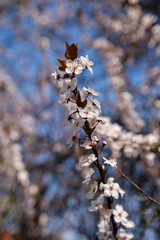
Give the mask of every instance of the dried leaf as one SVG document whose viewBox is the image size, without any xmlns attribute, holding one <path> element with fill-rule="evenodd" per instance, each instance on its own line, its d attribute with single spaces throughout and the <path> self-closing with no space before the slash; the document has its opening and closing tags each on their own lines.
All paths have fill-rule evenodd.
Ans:
<svg viewBox="0 0 160 240">
<path fill-rule="evenodd" d="M 61 70 L 61 71 L 65 71 L 66 68 L 67 66 L 66 66 L 66 60 L 57 59 L 58 63 L 61 65 L 61 69 L 60 69 L 60 67 L 59 67 L 59 70 Z M 61 69 L 62 69 L 62 70 Z"/>
<path fill-rule="evenodd" d="M 79 108 L 80 106 L 81 108 L 81 98 L 79 90 L 76 94 L 76 102 Z"/>
<path fill-rule="evenodd" d="M 68 59 L 75 60 L 78 56 L 78 50 L 77 43 L 75 44 L 73 43 L 70 47 L 69 45 L 66 41 L 66 50 L 65 55 L 66 59 Z"/>
<path fill-rule="evenodd" d="M 66 70 L 62 67 L 58 67 L 58 68 L 60 71 L 64 71 Z"/>
<path fill-rule="evenodd" d="M 84 130 L 87 135 L 90 135 L 90 125 L 88 121 L 89 120 L 86 120 L 83 127 Z"/>
<path fill-rule="evenodd" d="M 63 77 L 63 79 L 69 78 L 70 77 L 69 74 L 64 74 Z"/>
<path fill-rule="evenodd" d="M 86 99 L 80 103 L 80 107 L 83 108 L 85 108 L 87 104 L 87 99 Z"/>
</svg>

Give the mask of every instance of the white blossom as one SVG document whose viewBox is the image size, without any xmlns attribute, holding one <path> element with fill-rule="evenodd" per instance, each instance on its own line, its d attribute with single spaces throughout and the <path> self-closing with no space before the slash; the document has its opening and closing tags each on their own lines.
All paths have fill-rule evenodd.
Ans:
<svg viewBox="0 0 160 240">
<path fill-rule="evenodd" d="M 76 88 L 77 84 L 77 79 L 75 78 L 71 79 L 73 80 L 69 79 L 65 79 L 64 82 L 63 86 L 60 90 L 60 94 L 63 94 L 70 95 L 70 92 L 74 90 Z"/>
<path fill-rule="evenodd" d="M 112 214 L 112 210 L 111 209 L 107 209 L 104 208 L 100 209 L 100 217 L 101 227 L 103 225 L 104 226 L 109 224 L 111 215 Z"/>
<path fill-rule="evenodd" d="M 104 233 L 109 231 L 109 227 L 108 222 L 103 221 L 105 220 L 100 220 L 100 222 L 98 224 L 99 232 Z"/>
<path fill-rule="evenodd" d="M 97 211 L 99 209 L 103 208 L 104 198 L 104 194 L 102 194 L 95 200 L 91 201 L 91 205 L 88 210 L 91 212 L 93 211 Z"/>
<path fill-rule="evenodd" d="M 93 99 L 92 95 L 89 99 L 91 100 L 93 106 L 99 107 L 98 108 L 101 113 L 101 104 L 97 99 Z"/>
<path fill-rule="evenodd" d="M 84 149 L 92 149 L 93 144 L 91 140 L 89 139 L 87 139 L 84 143 L 79 146 L 86 148 Z"/>
<path fill-rule="evenodd" d="M 109 240 L 111 238 L 107 238 L 111 235 L 112 232 L 108 229 L 110 229 L 109 226 L 110 225 L 107 225 L 103 228 L 101 228 L 101 225 L 99 230 L 96 234 L 98 235 L 98 239 L 101 240 L 107 240 L 105 239 Z"/>
<path fill-rule="evenodd" d="M 112 167 L 116 167 L 117 169 L 117 163 L 116 159 L 109 159 L 109 160 L 104 157 L 103 156 L 104 161 L 105 159 L 104 164 L 108 164 L 112 166 Z"/>
<path fill-rule="evenodd" d="M 50 75 L 54 77 L 54 80 L 58 80 L 59 75 L 58 68 L 55 69 L 57 70 Z"/>
<path fill-rule="evenodd" d="M 121 199 L 125 193 L 125 192 L 120 186 L 118 190 L 118 191 L 121 196 Z"/>
<path fill-rule="evenodd" d="M 128 228 L 131 228 L 135 226 L 133 222 L 127 219 L 128 214 L 125 210 L 124 212 L 122 205 L 117 204 L 115 207 L 115 209 L 113 209 L 113 213 L 115 221 L 122 224 L 123 225 Z"/>
<path fill-rule="evenodd" d="M 122 225 L 123 223 L 123 227 L 124 226 L 127 228 L 133 228 L 135 225 L 133 221 L 126 219 L 127 220 L 123 221 Z"/>
<path fill-rule="evenodd" d="M 73 61 L 69 59 L 66 60 L 66 64 L 67 68 L 64 70 L 68 73 L 72 73 L 75 72 L 73 73 L 78 74 L 82 73 L 82 71 L 85 67 L 85 65 L 81 60 L 77 58 L 78 59 L 76 59 Z"/>
<path fill-rule="evenodd" d="M 124 229 L 120 228 L 120 230 L 118 231 L 120 231 L 118 235 L 117 236 L 118 240 L 128 240 L 133 239 L 134 235 L 133 233 L 127 233 Z"/>
<path fill-rule="evenodd" d="M 98 116 L 99 115 L 99 111 L 94 108 L 93 105 L 89 105 L 87 106 L 83 109 L 84 108 L 79 108 L 79 113 L 82 118 L 94 118 Z"/>
<path fill-rule="evenodd" d="M 112 177 L 108 179 L 106 184 L 101 183 L 100 186 L 101 189 L 104 189 L 104 195 L 107 197 L 111 197 L 111 196 L 117 199 L 118 199 L 119 195 L 119 189 L 120 187 L 118 183 L 114 183 L 113 180 L 114 182 L 114 177 L 113 179 Z"/>
<path fill-rule="evenodd" d="M 81 56 L 80 58 L 83 64 L 85 64 L 85 65 L 92 74 L 93 74 L 93 71 L 91 67 L 89 67 L 93 65 L 93 63 L 90 59 L 89 61 L 89 58 L 87 54 L 86 57 Z"/>
<path fill-rule="evenodd" d="M 126 211 L 124 211 L 122 206 L 118 204 L 115 206 L 115 209 L 113 209 L 113 214 L 116 222 L 122 222 L 126 221 L 126 216 L 127 218 L 128 214 Z"/>
<path fill-rule="evenodd" d="M 98 185 L 96 181 L 94 181 L 93 184 L 90 185 L 90 190 L 87 194 L 86 196 L 88 199 L 92 199 L 93 198 L 95 193 L 96 193 L 98 189 Z"/>
<path fill-rule="evenodd" d="M 86 149 L 92 149 L 93 146 L 97 145 L 97 144 L 99 141 L 97 137 L 95 136 L 93 136 L 92 140 L 88 139 L 82 144 L 81 143 L 81 147 L 84 147 Z"/>
<path fill-rule="evenodd" d="M 78 132 L 79 133 L 76 132 L 75 134 L 74 128 L 71 132 L 70 130 L 70 134 L 67 139 L 66 144 L 67 144 L 69 148 L 75 143 L 76 143 L 77 147 L 79 145 L 79 141 L 80 133 Z"/>
<path fill-rule="evenodd" d="M 84 87 L 82 88 L 83 92 L 84 92 L 91 96 L 94 95 L 94 96 L 98 96 L 101 94 L 95 91 L 91 88 L 90 87 L 88 88 Z"/>
<path fill-rule="evenodd" d="M 67 103 L 69 96 L 67 95 L 60 95 L 60 100 L 57 102 L 62 103 Z"/>
<path fill-rule="evenodd" d="M 91 181 L 93 173 L 94 175 L 94 170 L 91 168 L 85 168 L 86 172 L 85 170 L 84 176 L 85 180 L 81 183 L 85 184 L 89 184 L 90 180 Z"/>
<path fill-rule="evenodd" d="M 88 166 L 93 162 L 97 160 L 97 157 L 93 154 L 89 154 L 91 155 L 81 157 L 80 161 L 81 159 L 81 166 L 84 167 Z"/>
<path fill-rule="evenodd" d="M 99 142 L 99 140 L 97 136 L 93 136 L 92 139 L 92 144 L 95 145 Z"/>
<path fill-rule="evenodd" d="M 75 132 L 79 131 L 80 128 L 83 127 L 85 120 L 82 118 L 77 118 L 79 119 L 75 119 L 73 122 L 73 125 L 72 125 Z"/>
</svg>

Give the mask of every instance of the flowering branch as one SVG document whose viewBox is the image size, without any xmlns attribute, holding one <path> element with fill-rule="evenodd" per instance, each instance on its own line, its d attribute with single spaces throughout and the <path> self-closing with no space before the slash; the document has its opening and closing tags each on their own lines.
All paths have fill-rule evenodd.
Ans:
<svg viewBox="0 0 160 240">
<path fill-rule="evenodd" d="M 69 147 L 76 143 L 76 149 L 80 146 L 91 151 L 90 155 L 80 156 L 80 164 L 85 180 L 82 182 L 90 186 L 90 190 L 87 194 L 88 199 L 92 199 L 95 195 L 99 195 L 96 199 L 91 201 L 91 205 L 89 209 L 90 212 L 99 210 L 100 214 L 100 220 L 98 224 L 99 229 L 97 233 L 99 240 L 109 239 L 114 239 L 118 240 L 127 239 L 132 239 L 134 235 L 131 233 L 127 233 L 125 229 L 121 228 L 121 226 L 128 228 L 134 227 L 134 223 L 127 219 L 128 213 L 124 211 L 122 206 L 118 204 L 113 207 L 114 199 L 118 199 L 120 194 L 122 198 L 125 193 L 121 188 L 118 183 L 115 182 L 113 177 L 106 178 L 107 171 L 110 166 L 114 168 L 118 167 L 115 159 L 106 159 L 104 156 L 102 161 L 100 163 L 100 155 L 107 142 L 103 141 L 99 152 L 99 147 L 100 141 L 94 134 L 97 126 L 105 124 L 105 120 L 103 120 L 99 117 L 101 110 L 100 102 L 92 96 L 99 96 L 99 93 L 90 88 L 83 87 L 80 91 L 78 88 L 76 75 L 80 74 L 84 69 L 88 69 L 93 74 L 92 66 L 93 62 L 89 60 L 89 56 L 78 58 L 78 49 L 77 44 L 69 45 L 66 41 L 66 50 L 65 54 L 66 60 L 56 59 L 60 65 L 53 75 L 60 89 L 60 98 L 59 102 L 64 104 L 67 106 L 69 113 L 64 125 L 70 123 L 72 127 L 67 142 Z M 91 165 L 98 170 L 100 177 L 97 181 L 93 176 L 95 170 L 89 166 Z M 105 164 L 108 166 L 106 171 Z"/>
</svg>

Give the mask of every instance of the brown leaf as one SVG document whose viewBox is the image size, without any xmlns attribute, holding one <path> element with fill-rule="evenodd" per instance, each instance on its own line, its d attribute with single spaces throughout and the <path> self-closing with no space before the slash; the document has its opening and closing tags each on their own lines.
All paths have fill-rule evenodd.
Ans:
<svg viewBox="0 0 160 240">
<path fill-rule="evenodd" d="M 79 108 L 80 107 L 84 109 L 86 107 L 87 103 L 87 99 L 86 98 L 83 102 L 81 99 L 81 96 L 79 90 L 76 94 L 76 102 Z"/>
<path fill-rule="evenodd" d="M 86 107 L 87 103 L 87 99 L 83 100 L 85 101 L 80 102 L 80 107 L 84 109 Z"/>
<path fill-rule="evenodd" d="M 59 70 L 61 70 L 61 71 L 65 71 L 66 67 L 68 67 L 66 66 L 66 60 L 57 59 L 58 62 L 61 65 L 61 67 L 59 67 Z M 60 69 L 61 68 L 61 69 Z"/>
<path fill-rule="evenodd" d="M 61 71 L 65 71 L 65 69 L 64 68 L 60 66 L 60 67 L 57 68 Z"/>
<path fill-rule="evenodd" d="M 78 56 L 78 51 L 77 42 L 75 45 L 74 43 L 70 45 L 72 46 L 69 46 L 69 45 L 66 41 L 66 50 L 65 55 L 66 59 L 68 59 L 75 60 Z"/>
<path fill-rule="evenodd" d="M 71 77 L 68 75 L 70 74 L 64 74 L 63 77 L 63 79 Z"/>
<path fill-rule="evenodd" d="M 81 103 L 81 98 L 79 90 L 76 94 L 76 102 L 78 106 L 79 108 Z"/>
<path fill-rule="evenodd" d="M 88 121 L 89 120 L 86 120 L 83 126 L 83 128 L 86 134 L 89 135 L 90 133 L 90 125 Z"/>
</svg>

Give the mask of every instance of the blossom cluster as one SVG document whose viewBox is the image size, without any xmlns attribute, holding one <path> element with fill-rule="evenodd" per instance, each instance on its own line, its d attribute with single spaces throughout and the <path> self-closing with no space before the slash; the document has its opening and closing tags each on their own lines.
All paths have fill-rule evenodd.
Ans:
<svg viewBox="0 0 160 240">
<path fill-rule="evenodd" d="M 153 167 L 155 164 L 156 154 L 152 151 L 151 153 L 151 151 L 154 147 L 160 140 L 159 134 L 156 131 L 145 135 L 133 133 L 134 132 L 124 130 L 119 124 L 115 123 L 111 123 L 111 122 L 110 118 L 106 117 L 102 117 L 102 120 L 106 122 L 102 125 L 98 125 L 96 129 L 96 134 L 105 137 L 103 138 L 107 138 L 107 142 L 109 146 L 112 153 L 112 157 L 116 158 L 120 157 L 122 152 L 127 157 L 137 157 L 139 154 L 146 162 L 146 166 Z"/>
<path fill-rule="evenodd" d="M 117 168 L 117 163 L 116 159 L 107 159 L 104 156 L 100 163 L 100 154 L 106 144 L 105 140 L 101 143 L 101 151 L 99 151 L 100 139 L 95 135 L 95 131 L 98 125 L 102 127 L 106 125 L 106 120 L 100 117 L 101 109 L 101 104 L 95 97 L 99 96 L 99 93 L 90 88 L 83 87 L 80 91 L 77 86 L 78 79 L 75 76 L 81 74 L 84 69 L 88 69 L 93 75 L 93 71 L 91 67 L 93 63 L 88 56 L 78 58 L 78 49 L 77 44 L 73 44 L 70 46 L 66 41 L 66 52 L 65 54 L 66 60 L 57 59 L 60 65 L 52 75 L 59 88 L 60 98 L 59 102 L 65 104 L 68 109 L 68 113 L 66 118 L 65 125 L 70 123 L 71 129 L 67 141 L 68 146 L 76 145 L 77 149 L 80 146 L 90 151 L 90 154 L 80 157 L 80 165 L 82 169 L 84 177 L 83 183 L 87 185 L 90 189 L 87 194 L 87 198 L 92 199 L 89 209 L 90 212 L 99 211 L 100 215 L 100 220 L 98 224 L 98 228 L 97 235 L 100 240 L 111 239 L 132 239 L 134 235 L 132 233 L 128 233 L 123 227 L 128 228 L 134 227 L 134 223 L 127 218 L 128 214 L 120 204 L 116 204 L 113 208 L 114 200 L 119 198 L 120 195 L 122 198 L 125 192 L 115 180 L 112 176 L 106 179 L 106 175 L 107 171 L 105 166 L 110 167 Z M 94 178 L 95 168 L 97 168 L 99 173 L 100 178 L 98 180 Z"/>
</svg>

